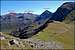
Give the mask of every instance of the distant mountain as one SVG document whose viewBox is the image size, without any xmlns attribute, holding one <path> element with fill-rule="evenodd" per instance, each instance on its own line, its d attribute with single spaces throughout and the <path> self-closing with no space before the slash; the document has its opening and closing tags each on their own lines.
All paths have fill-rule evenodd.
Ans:
<svg viewBox="0 0 75 50">
<path fill-rule="evenodd" d="M 2 14 L 1 21 L 1 30 L 6 30 L 4 31 L 8 30 L 6 31 L 11 30 L 12 30 L 12 27 L 14 31 L 16 29 L 18 29 L 16 28 L 22 27 L 22 28 L 28 25 L 29 25 L 34 21 L 35 17 L 39 16 L 38 15 L 30 13 L 11 13 L 3 15 Z M 13 26 L 14 26 L 15 27 L 13 27 Z"/>
<path fill-rule="evenodd" d="M 9 30 L 15 30 L 17 26 L 17 22 L 18 23 L 16 15 L 12 14 L 14 15 L 10 14 L 5 14 L 7 15 L 2 15 L 1 26 L 1 31 L 4 31 L 9 32 Z M 13 26 L 14 26 L 14 27 L 13 28 Z"/>
<path fill-rule="evenodd" d="M 59 7 L 53 15 L 51 19 L 49 20 L 61 21 L 63 21 L 66 15 L 67 16 L 71 11 L 75 10 L 75 2 L 67 2 L 65 3 Z"/>
</svg>

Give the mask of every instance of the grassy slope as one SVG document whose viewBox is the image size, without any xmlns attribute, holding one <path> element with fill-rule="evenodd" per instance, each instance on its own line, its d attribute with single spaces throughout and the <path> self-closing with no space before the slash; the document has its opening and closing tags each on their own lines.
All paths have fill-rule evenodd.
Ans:
<svg viewBox="0 0 75 50">
<path fill-rule="evenodd" d="M 73 44 L 74 46 L 74 25 L 72 24 L 58 23 L 50 23 L 47 28 L 40 32 L 39 33 L 39 34 L 33 36 L 32 38 L 44 40 L 44 41 L 53 40 L 57 42 L 62 42 L 60 43 L 64 44 L 64 48 L 66 49 L 70 49 L 74 47 Z"/>
<path fill-rule="evenodd" d="M 53 40 L 57 42 L 62 42 L 60 43 L 64 44 L 64 48 L 69 49 L 73 48 L 74 40 L 74 27 L 73 23 L 69 24 L 66 24 L 62 22 L 63 23 L 55 23 L 57 22 L 48 24 L 48 27 L 44 29 L 44 30 L 40 32 L 36 35 L 33 36 L 32 39 L 38 39 L 46 41 Z M 14 39 L 16 38 L 14 37 L 9 35 L 9 33 L 4 33 L 4 34 L 6 38 L 6 40 L 1 40 L 0 43 L 2 48 L 8 49 L 12 48 L 10 49 L 15 48 L 13 49 L 17 48 L 21 49 L 24 48 L 22 49 L 29 48 L 27 49 L 31 48 L 30 45 L 29 46 L 26 42 L 25 44 L 22 40 L 21 43 L 22 41 L 25 46 L 25 47 L 20 46 L 22 47 L 18 47 L 15 45 L 9 46 L 8 43 L 9 40 Z"/>
</svg>

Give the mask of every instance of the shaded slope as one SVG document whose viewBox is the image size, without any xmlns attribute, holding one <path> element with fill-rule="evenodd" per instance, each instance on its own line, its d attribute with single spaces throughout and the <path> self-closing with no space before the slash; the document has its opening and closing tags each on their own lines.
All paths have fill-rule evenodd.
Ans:
<svg viewBox="0 0 75 50">
<path fill-rule="evenodd" d="M 75 2 L 67 2 L 65 3 L 59 7 L 53 15 L 53 18 L 52 16 L 51 20 L 62 21 L 64 20 L 65 16 L 67 16 L 67 14 L 68 14 L 73 10 L 75 10 L 75 5 L 74 7 L 75 3 Z"/>
</svg>

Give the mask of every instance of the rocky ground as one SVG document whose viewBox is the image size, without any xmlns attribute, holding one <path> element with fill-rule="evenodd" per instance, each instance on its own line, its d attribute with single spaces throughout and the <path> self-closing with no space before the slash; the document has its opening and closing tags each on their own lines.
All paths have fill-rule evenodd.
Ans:
<svg viewBox="0 0 75 50">
<path fill-rule="evenodd" d="M 5 48 L 9 47 L 8 49 L 13 49 L 11 47 L 14 46 L 21 48 L 22 46 L 22 49 L 27 49 L 23 47 L 27 47 L 27 46 L 34 49 L 59 49 L 63 48 L 63 44 L 59 43 L 55 43 L 57 42 L 51 40 L 47 41 L 43 41 L 39 39 L 31 39 L 33 38 L 25 39 L 13 38 L 13 37 L 9 39 L 11 40 L 7 39 L 9 37 L 7 37 L 3 34 L 1 36 L 3 37 L 0 37 L 1 41 L 8 41 L 4 43 L 7 45 L 6 47 L 5 45 Z M 4 49 L 4 46 L 1 46 L 2 48 L 0 49 Z M 14 43 L 12 45 L 10 42 L 11 41 Z M 3 42 L 1 42 L 1 45 L 2 45 Z M 13 40 L 14 41 L 12 41 L 12 40 Z M 6 44 L 6 43 L 7 43 L 8 44 Z M 17 49 L 17 48 L 16 47 L 16 49 Z"/>
</svg>

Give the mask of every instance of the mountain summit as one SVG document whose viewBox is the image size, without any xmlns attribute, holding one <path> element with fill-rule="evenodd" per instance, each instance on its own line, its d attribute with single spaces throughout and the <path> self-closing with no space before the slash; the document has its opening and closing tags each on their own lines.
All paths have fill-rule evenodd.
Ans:
<svg viewBox="0 0 75 50">
<path fill-rule="evenodd" d="M 39 16 L 43 19 L 49 18 L 52 14 L 50 11 L 46 10 Z"/>
<path fill-rule="evenodd" d="M 46 10 L 40 15 L 40 16 L 36 18 L 36 21 L 43 20 L 41 19 L 46 19 L 50 17 L 51 14 L 52 16 L 52 13 L 50 11 Z"/>
<path fill-rule="evenodd" d="M 51 18 L 53 13 L 49 12 L 51 11 L 45 10 L 44 12 L 35 19 L 35 22 L 42 24 L 48 20 L 50 19 L 48 18 Z"/>
</svg>

